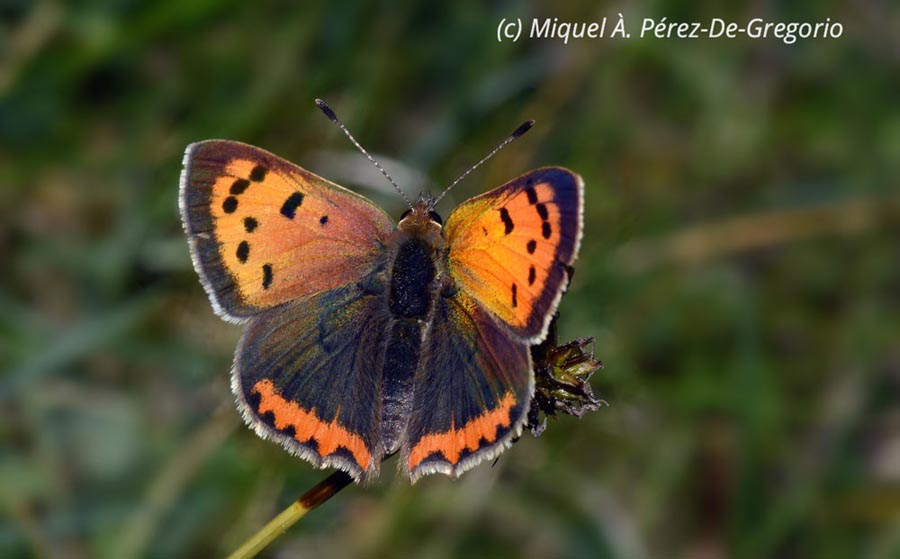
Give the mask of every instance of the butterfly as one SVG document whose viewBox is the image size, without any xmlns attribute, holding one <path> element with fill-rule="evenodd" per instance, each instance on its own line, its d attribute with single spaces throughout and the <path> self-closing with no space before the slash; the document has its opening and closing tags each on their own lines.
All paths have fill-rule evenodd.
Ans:
<svg viewBox="0 0 900 559">
<path fill-rule="evenodd" d="M 579 175 L 560 167 L 538 168 L 457 206 L 444 223 L 434 207 L 436 200 L 423 197 L 408 207 L 397 223 L 371 201 L 260 148 L 234 141 L 210 140 L 189 145 L 184 156 L 180 190 L 180 209 L 195 268 L 218 316 L 244 326 L 232 367 L 231 384 L 241 414 L 256 433 L 320 468 L 339 467 L 358 481 L 376 478 L 383 458 L 400 452 L 400 468 L 412 481 L 437 471 L 456 477 L 483 461 L 495 458 L 521 433 L 535 386 L 530 346 L 543 340 L 568 281 L 569 268 L 577 256 L 582 233 L 583 183 Z M 316 102 L 368 156 L 324 102 Z M 523 125 L 491 154 L 528 129 Z"/>
</svg>

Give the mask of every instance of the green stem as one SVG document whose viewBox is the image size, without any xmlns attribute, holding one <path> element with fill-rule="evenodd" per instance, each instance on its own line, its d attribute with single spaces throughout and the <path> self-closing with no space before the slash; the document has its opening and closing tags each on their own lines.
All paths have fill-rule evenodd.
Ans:
<svg viewBox="0 0 900 559">
<path fill-rule="evenodd" d="M 229 555 L 228 559 L 248 559 L 254 557 L 268 545 L 310 511 L 316 508 L 353 481 L 347 473 L 338 470 L 319 483 L 294 502 L 242 544 L 236 551 Z"/>
</svg>

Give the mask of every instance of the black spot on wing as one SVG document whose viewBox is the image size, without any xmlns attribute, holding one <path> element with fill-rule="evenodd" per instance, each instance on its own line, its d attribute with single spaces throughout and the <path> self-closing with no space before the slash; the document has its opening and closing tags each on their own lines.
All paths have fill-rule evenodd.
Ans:
<svg viewBox="0 0 900 559">
<path fill-rule="evenodd" d="M 527 197 L 530 204 L 533 205 L 537 203 L 537 195 L 535 190 L 533 186 L 529 186 L 526 190 Z M 529 179 L 529 183 L 532 183 L 531 179 Z"/>
<path fill-rule="evenodd" d="M 246 217 L 244 220 L 244 227 L 246 232 L 250 233 L 254 231 L 257 227 L 258 223 L 256 219 L 252 217 Z"/>
<path fill-rule="evenodd" d="M 240 195 L 249 187 L 250 183 L 247 179 L 239 178 L 234 181 L 230 188 L 230 194 L 235 195 Z"/>
<path fill-rule="evenodd" d="M 513 308 L 517 307 L 517 284 L 513 282 L 511 290 L 512 300 L 512 306 Z"/>
<path fill-rule="evenodd" d="M 529 240 L 526 246 L 527 250 L 529 254 L 534 254 L 534 253 L 536 249 L 536 242 L 534 239 L 530 239 L 532 240 Z"/>
<path fill-rule="evenodd" d="M 336 458 L 341 459 L 343 463 L 353 465 L 357 467 L 361 468 L 355 456 L 348 448 L 343 445 L 339 445 L 336 449 L 327 455 L 327 456 Z"/>
<path fill-rule="evenodd" d="M 254 412 L 258 412 L 260 406 L 261 400 L 261 396 L 258 391 L 253 390 L 248 393 L 245 388 L 244 394 L 248 405 Z"/>
<path fill-rule="evenodd" d="M 255 166 L 252 170 L 250 174 L 250 179 L 255 182 L 260 182 L 264 180 L 266 175 L 268 171 L 265 167 L 259 166 Z"/>
<path fill-rule="evenodd" d="M 545 239 L 549 239 L 551 235 L 552 231 L 551 227 L 549 222 L 543 222 L 542 225 L 542 235 Z"/>
<path fill-rule="evenodd" d="M 274 412 L 270 411 L 266 412 L 258 415 L 259 419 L 268 426 L 272 429 L 276 431 L 278 430 L 275 424 L 275 417 Z"/>
<path fill-rule="evenodd" d="M 238 259 L 241 263 L 246 263 L 249 256 L 250 247 L 248 241 L 241 241 L 236 251 L 236 255 Z"/>
<path fill-rule="evenodd" d="M 499 209 L 501 221 L 504 223 L 505 229 L 504 234 L 507 235 L 511 233 L 514 228 L 514 224 L 507 209 L 505 207 Z"/>
<path fill-rule="evenodd" d="M 319 453 L 319 445 L 317 439 L 311 438 L 306 441 L 304 441 L 301 443 L 310 448 L 313 452 Z M 296 438 L 296 435 L 293 436 Z"/>
<path fill-rule="evenodd" d="M 320 224 L 324 226 L 324 225 L 328 223 L 328 219 L 329 219 L 327 215 L 323 215 L 320 219 Z"/>
<path fill-rule="evenodd" d="M 301 206 L 304 198 L 303 194 L 299 192 L 294 192 L 287 198 L 281 208 L 280 213 L 289 219 L 294 219 L 297 208 Z"/>
<path fill-rule="evenodd" d="M 528 284 L 533 285 L 536 278 L 536 270 L 535 268 L 532 264 L 529 268 Z"/>
<path fill-rule="evenodd" d="M 288 425 L 287 427 L 277 430 L 281 433 L 291 438 L 295 438 L 296 434 L 296 430 L 294 426 L 292 425 Z"/>
<path fill-rule="evenodd" d="M 229 214 L 234 212 L 238 206 L 238 202 L 237 198 L 233 196 L 229 196 L 223 201 L 222 208 L 224 212 Z"/>
<path fill-rule="evenodd" d="M 548 210 L 545 204 L 541 203 L 536 205 L 536 209 L 538 214 L 543 221 L 547 221 L 549 216 Z"/>
<path fill-rule="evenodd" d="M 272 282 L 273 278 L 272 265 L 267 263 L 262 266 L 263 276 L 263 280 L 262 285 L 263 289 L 268 289 Z"/>
</svg>

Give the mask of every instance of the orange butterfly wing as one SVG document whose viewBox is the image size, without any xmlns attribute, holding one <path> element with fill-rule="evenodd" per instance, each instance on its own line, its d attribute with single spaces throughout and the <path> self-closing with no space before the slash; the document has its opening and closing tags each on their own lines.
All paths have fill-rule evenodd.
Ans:
<svg viewBox="0 0 900 559">
<path fill-rule="evenodd" d="M 576 258 L 582 233 L 583 182 L 579 176 L 566 169 L 551 167 L 536 169 L 484 194 L 468 200 L 455 209 L 448 219 L 444 229 L 449 244 L 448 271 L 461 290 L 468 293 L 523 341 L 533 344 L 544 338 L 550 321 L 568 281 L 568 268 Z"/>
<path fill-rule="evenodd" d="M 376 261 L 383 252 L 383 242 L 395 228 L 391 219 L 379 208 L 364 198 L 259 148 L 233 141 L 211 140 L 190 145 L 186 150 L 181 183 L 180 207 L 195 266 L 218 314 L 231 321 L 241 321 L 265 309 L 358 280 Z"/>
</svg>

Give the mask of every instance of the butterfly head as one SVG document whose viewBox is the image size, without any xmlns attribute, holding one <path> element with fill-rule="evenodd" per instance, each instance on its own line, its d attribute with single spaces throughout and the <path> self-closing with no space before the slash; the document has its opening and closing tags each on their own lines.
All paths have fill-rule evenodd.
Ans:
<svg viewBox="0 0 900 559">
<path fill-rule="evenodd" d="M 443 225 L 443 221 L 441 217 L 433 208 L 433 201 L 430 197 L 420 196 L 419 200 L 408 209 L 401 214 L 400 221 L 397 228 L 411 232 L 416 231 L 421 233 L 428 232 L 440 232 Z"/>
</svg>

